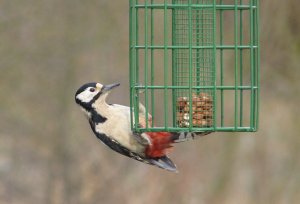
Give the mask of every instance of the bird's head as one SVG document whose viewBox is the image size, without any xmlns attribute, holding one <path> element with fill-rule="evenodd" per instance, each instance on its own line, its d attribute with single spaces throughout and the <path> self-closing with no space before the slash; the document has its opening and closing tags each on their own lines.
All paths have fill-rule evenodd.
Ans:
<svg viewBox="0 0 300 204">
<path fill-rule="evenodd" d="M 119 83 L 112 84 L 108 85 L 101 85 L 103 84 L 92 82 L 94 83 L 88 83 L 81 86 L 77 91 L 75 95 L 75 99 L 76 103 L 82 107 L 84 109 L 88 111 L 92 109 L 92 105 L 97 102 L 105 102 L 105 100 L 109 92 L 114 88 L 120 85 Z"/>
</svg>

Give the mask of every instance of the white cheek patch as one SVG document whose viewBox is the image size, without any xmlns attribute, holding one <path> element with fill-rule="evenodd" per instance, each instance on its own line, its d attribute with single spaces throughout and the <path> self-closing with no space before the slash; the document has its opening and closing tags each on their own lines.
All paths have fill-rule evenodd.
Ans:
<svg viewBox="0 0 300 204">
<path fill-rule="evenodd" d="M 94 97 L 98 92 L 94 91 L 96 92 L 91 92 L 87 90 L 84 91 L 75 97 L 78 99 L 82 102 L 87 103 L 89 103 Z"/>
</svg>

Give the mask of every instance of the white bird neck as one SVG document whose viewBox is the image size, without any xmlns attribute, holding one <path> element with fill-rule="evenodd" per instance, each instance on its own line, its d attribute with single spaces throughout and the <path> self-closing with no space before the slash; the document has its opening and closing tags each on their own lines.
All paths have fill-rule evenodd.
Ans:
<svg viewBox="0 0 300 204">
<path fill-rule="evenodd" d="M 95 110 L 96 112 L 105 117 L 105 116 L 109 116 L 109 104 L 106 103 L 106 96 L 103 96 L 101 97 L 96 101 L 95 102 L 92 106 Z"/>
</svg>

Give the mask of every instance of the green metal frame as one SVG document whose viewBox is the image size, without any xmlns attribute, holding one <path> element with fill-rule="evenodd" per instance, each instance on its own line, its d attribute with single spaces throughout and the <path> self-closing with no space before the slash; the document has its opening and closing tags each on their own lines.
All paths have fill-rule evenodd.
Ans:
<svg viewBox="0 0 300 204">
<path fill-rule="evenodd" d="M 200 132 L 211 131 L 244 132 L 257 132 L 259 119 L 259 67 L 260 63 L 259 52 L 259 0 L 233 0 L 229 3 L 225 0 L 130 0 L 130 96 L 131 118 L 131 127 L 135 132 L 164 131 L 178 132 L 183 131 L 196 131 Z M 177 116 L 178 112 L 177 101 L 179 97 L 187 97 L 189 110 L 192 110 L 193 95 L 204 93 L 212 98 L 212 123 L 207 126 L 193 126 L 192 120 L 194 112 L 190 111 L 188 126 L 179 126 Z M 146 127 L 139 126 L 139 120 L 140 114 L 139 103 L 144 104 L 146 115 L 151 114 L 153 118 L 153 123 L 146 122 Z M 234 28 L 230 31 L 228 27 Z M 233 105 L 231 109 L 227 108 Z"/>
</svg>

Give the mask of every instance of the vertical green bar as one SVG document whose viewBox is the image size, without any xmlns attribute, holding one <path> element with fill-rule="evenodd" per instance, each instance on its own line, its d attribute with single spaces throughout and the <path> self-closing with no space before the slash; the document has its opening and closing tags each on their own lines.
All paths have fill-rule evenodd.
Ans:
<svg viewBox="0 0 300 204">
<path fill-rule="evenodd" d="M 193 38 L 192 33 L 192 1 L 190 0 L 188 0 L 188 35 L 189 41 L 188 45 L 189 49 L 189 75 L 188 79 L 189 81 L 189 112 L 189 131 L 192 131 L 192 95 L 192 73 L 193 75 L 192 68 L 193 68 L 192 65 L 192 36 Z"/>
<path fill-rule="evenodd" d="M 250 108 L 250 126 L 252 130 L 254 127 L 254 121 L 255 101 L 254 94 L 255 92 L 254 88 L 255 84 L 254 73 L 254 50 L 253 45 L 254 47 L 253 25 L 253 16 L 254 18 L 253 11 L 253 0 L 250 0 L 250 62 L 251 80 L 251 85 Z"/>
<path fill-rule="evenodd" d="M 217 17 L 216 12 L 216 0 L 214 0 L 213 3 L 213 60 L 213 77 L 214 85 L 213 83 L 214 88 L 213 99 L 213 125 L 214 131 L 216 130 L 217 126 L 217 116 L 216 118 L 217 112 L 217 94 L 216 75 L 217 71 L 216 60 L 217 53 L 216 44 L 217 35 L 216 30 L 216 21 Z"/>
<path fill-rule="evenodd" d="M 172 103 L 173 111 L 173 127 L 177 127 L 177 102 L 176 104 L 177 98 L 176 89 L 173 88 L 172 91 L 172 98 L 173 105 Z M 172 86 L 174 86 L 177 84 L 176 81 L 177 70 L 175 61 L 176 59 L 176 49 L 172 49 Z M 172 45 L 175 46 L 176 44 L 176 19 L 175 8 L 173 8 L 172 11 Z M 175 0 L 172 0 L 172 5 L 175 5 Z"/>
<path fill-rule="evenodd" d="M 224 83 L 224 64 L 223 55 L 224 57 L 223 51 L 224 51 L 222 47 L 220 50 L 220 86 L 223 87 Z M 224 127 L 224 91 L 225 90 L 221 89 L 221 127 Z M 221 9 L 220 12 L 220 45 L 223 45 L 223 9 Z M 223 5 L 223 0 L 220 0 L 220 4 Z"/>
<path fill-rule="evenodd" d="M 257 80 L 256 65 L 257 57 L 256 55 L 257 51 L 256 47 L 257 43 L 256 38 L 256 7 L 255 0 L 253 0 L 253 35 L 253 70 L 253 98 L 254 96 L 253 101 L 254 105 L 253 106 L 253 125 L 252 129 L 254 130 L 255 129 L 256 119 L 257 108 L 256 104 L 257 94 L 257 88 L 256 90 L 257 84 Z"/>
<path fill-rule="evenodd" d="M 134 52 L 133 45 L 133 19 L 134 21 L 133 14 L 133 0 L 130 0 L 129 11 L 129 60 L 129 65 L 130 71 L 129 75 L 130 93 L 130 115 L 131 129 L 133 129 L 133 92 L 134 92 L 133 87 L 134 75 L 133 77 L 134 69 L 134 63 L 133 65 L 134 59 L 133 60 L 134 56 L 133 50 Z"/>
<path fill-rule="evenodd" d="M 151 17 L 150 21 L 151 25 L 151 40 L 150 42 L 151 46 L 153 46 L 154 42 L 154 12 L 152 6 L 151 9 Z M 151 86 L 154 86 L 154 74 L 155 76 L 154 67 L 154 49 L 152 48 L 151 51 Z M 155 101 L 154 94 L 154 90 L 152 87 L 151 92 L 151 111 L 152 119 L 153 121 L 156 119 L 154 118 L 155 116 L 154 112 L 155 108 Z M 151 0 L 151 5 L 153 5 L 154 0 Z M 155 126 L 154 125 L 154 122 L 153 123 L 152 121 L 151 127 Z"/>
<path fill-rule="evenodd" d="M 235 89 L 234 96 L 235 94 L 234 111 L 234 127 L 235 131 L 237 130 L 238 118 L 238 80 L 238 6 L 237 8 L 238 2 L 239 1 L 235 0 L 234 15 L 234 52 L 235 50 L 234 59 L 234 65 L 235 71 L 234 75 L 235 85 Z"/>
<path fill-rule="evenodd" d="M 135 51 L 135 75 L 134 88 L 139 82 L 139 55 L 138 50 L 136 47 L 139 43 L 139 25 L 138 8 L 136 8 L 137 3 L 138 5 L 138 0 L 135 0 L 134 10 L 135 12 L 135 43 L 134 47 Z M 139 125 L 138 127 L 139 121 L 139 92 L 138 94 L 139 90 L 135 88 L 134 89 L 134 113 L 135 123 L 134 121 L 135 128 L 136 130 L 140 130 Z"/>
<path fill-rule="evenodd" d="M 255 93 L 254 94 L 254 101 L 255 105 L 254 106 L 254 111 L 253 109 L 255 116 L 254 114 L 253 130 L 254 132 L 257 128 L 258 110 L 258 99 L 259 95 L 258 90 L 258 63 L 257 65 L 258 59 L 258 36 L 257 15 L 258 11 L 257 6 L 257 2 L 258 1 L 254 0 L 253 6 L 256 8 L 253 11 L 253 33 L 254 47 L 255 45 L 253 56 L 254 60 L 253 64 L 254 68 L 254 77 L 255 75 L 254 84 L 255 88 L 254 89 Z"/>
<path fill-rule="evenodd" d="M 240 53 L 240 57 L 239 55 L 240 61 L 240 86 L 243 86 L 243 49 L 240 49 L 239 51 Z M 239 126 L 242 127 L 243 127 L 243 90 L 244 89 L 240 90 L 240 122 Z M 243 14 L 243 10 L 240 10 L 240 40 L 239 44 L 242 45 L 243 45 Z M 243 3 L 243 0 L 240 0 L 240 5 L 244 4 Z"/>
<path fill-rule="evenodd" d="M 164 125 L 166 132 L 168 128 L 168 114 L 167 110 L 168 104 L 168 97 L 167 93 L 168 89 L 167 90 L 168 74 L 168 51 L 167 47 L 168 43 L 168 31 L 167 10 L 167 0 L 164 0 Z"/>
<path fill-rule="evenodd" d="M 144 72 L 145 90 L 145 106 L 146 116 L 148 116 L 149 109 L 148 92 L 148 0 L 145 0 L 145 10 L 144 14 L 145 14 L 144 18 L 145 22 L 144 33 L 145 37 L 144 41 L 145 45 L 144 60 Z M 149 127 L 148 125 L 148 121 L 146 118 L 146 129 L 147 131 Z"/>
<path fill-rule="evenodd" d="M 260 42 L 259 44 L 260 38 L 260 22 L 259 24 L 260 17 L 260 13 L 259 15 L 260 9 L 259 4 L 259 0 L 257 0 L 255 1 L 256 5 L 256 28 L 257 43 L 256 41 L 257 49 L 257 60 L 256 64 L 257 76 L 257 99 L 256 103 L 257 105 L 256 122 L 256 126 L 254 130 L 256 131 L 259 127 L 259 110 L 260 102 L 259 104 L 260 96 Z"/>
</svg>

